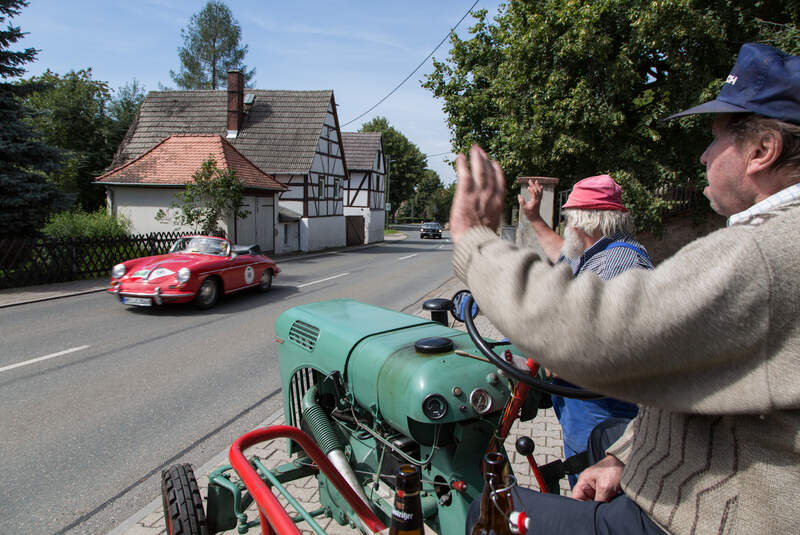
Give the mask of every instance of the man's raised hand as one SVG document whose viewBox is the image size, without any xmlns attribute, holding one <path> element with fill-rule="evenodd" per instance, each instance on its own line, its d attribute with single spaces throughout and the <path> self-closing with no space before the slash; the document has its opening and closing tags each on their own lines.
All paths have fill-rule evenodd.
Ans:
<svg viewBox="0 0 800 535">
<path fill-rule="evenodd" d="M 497 162 L 490 160 L 487 154 L 477 145 L 473 145 L 470 151 L 469 164 L 464 154 L 459 154 L 456 161 L 456 166 L 458 181 L 450 215 L 450 229 L 451 237 L 455 243 L 469 229 L 476 226 L 485 226 L 493 230 L 498 227 L 503 210 L 505 195 L 505 178 L 502 170 Z"/>
</svg>

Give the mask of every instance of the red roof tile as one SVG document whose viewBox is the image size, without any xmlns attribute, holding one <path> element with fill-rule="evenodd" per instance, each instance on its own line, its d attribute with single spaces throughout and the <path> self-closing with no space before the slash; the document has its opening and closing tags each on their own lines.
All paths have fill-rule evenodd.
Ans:
<svg viewBox="0 0 800 535">
<path fill-rule="evenodd" d="M 227 141 L 218 135 L 206 135 L 174 135 L 165 139 L 136 159 L 99 177 L 96 182 L 100 183 L 154 185 L 182 185 L 193 181 L 192 175 L 199 169 L 204 161 L 213 156 L 220 169 L 233 169 L 237 177 L 245 187 L 279 191 L 288 189 L 272 177 L 259 169 Z"/>
</svg>

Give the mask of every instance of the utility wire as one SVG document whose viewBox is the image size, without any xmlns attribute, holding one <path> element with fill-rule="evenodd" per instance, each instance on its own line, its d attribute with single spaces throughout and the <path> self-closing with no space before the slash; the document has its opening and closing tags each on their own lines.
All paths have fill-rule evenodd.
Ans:
<svg viewBox="0 0 800 535">
<path fill-rule="evenodd" d="M 454 27 L 452 27 L 439 43 L 425 58 L 419 65 L 396 86 L 385 96 L 370 108 L 345 124 L 341 125 L 342 128 L 356 121 L 373 110 L 385 101 L 418 71 L 442 45 L 478 3 L 480 0 L 476 0 L 466 13 L 461 17 Z"/>
</svg>

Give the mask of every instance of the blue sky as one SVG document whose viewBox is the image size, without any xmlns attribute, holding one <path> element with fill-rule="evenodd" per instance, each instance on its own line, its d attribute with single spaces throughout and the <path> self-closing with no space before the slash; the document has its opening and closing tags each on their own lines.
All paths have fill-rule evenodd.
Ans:
<svg viewBox="0 0 800 535">
<path fill-rule="evenodd" d="M 244 63 L 256 70 L 254 87 L 262 89 L 334 89 L 341 126 L 370 108 L 410 73 L 426 57 L 472 5 L 474 0 L 335 1 L 299 0 L 230 0 L 226 1 L 242 28 L 242 42 L 250 47 Z M 36 62 L 27 65 L 27 77 L 49 69 L 60 74 L 91 67 L 94 79 L 108 82 L 113 90 L 136 78 L 148 90 L 159 90 L 159 85 L 175 87 L 168 71 L 180 69 L 177 50 L 182 44 L 180 32 L 192 15 L 203 8 L 207 0 L 30 0 L 30 5 L 11 22 L 29 34 L 15 48 L 34 47 L 40 50 Z M 425 154 L 450 153 L 449 133 L 440 102 L 419 84 L 433 68 L 430 60 L 378 108 L 342 129 L 353 132 L 374 116 L 384 116 Z M 445 160 L 454 158 L 453 153 L 429 157 L 428 164 L 447 184 L 455 180 L 454 172 Z M 492 17 L 501 2 L 497 0 L 480 0 L 474 9 L 487 9 Z M 456 31 L 464 38 L 474 19 L 468 15 Z M 447 41 L 433 56 L 442 61 L 450 49 Z"/>
</svg>

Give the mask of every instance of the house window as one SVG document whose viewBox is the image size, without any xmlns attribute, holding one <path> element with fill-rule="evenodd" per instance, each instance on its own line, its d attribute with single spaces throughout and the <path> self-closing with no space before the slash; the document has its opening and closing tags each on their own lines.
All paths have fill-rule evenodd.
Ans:
<svg viewBox="0 0 800 535">
<path fill-rule="evenodd" d="M 318 180 L 318 190 L 317 195 L 319 199 L 324 198 L 325 184 L 325 179 L 324 175 L 321 175 Z"/>
<path fill-rule="evenodd" d="M 288 245 L 289 241 L 288 230 L 288 224 L 284 224 L 284 244 L 287 245 Z"/>
<path fill-rule="evenodd" d="M 338 199 L 340 198 L 341 180 L 337 178 L 334 182 L 334 199 Z"/>
</svg>

